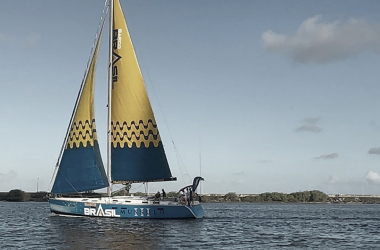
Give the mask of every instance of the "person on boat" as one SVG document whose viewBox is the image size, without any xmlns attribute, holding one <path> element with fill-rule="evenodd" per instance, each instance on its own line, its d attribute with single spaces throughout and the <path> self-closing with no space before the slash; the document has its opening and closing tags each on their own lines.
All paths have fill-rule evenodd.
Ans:
<svg viewBox="0 0 380 250">
<path fill-rule="evenodd" d="M 202 202 L 202 197 L 196 193 L 195 192 L 195 196 L 198 197 L 198 201 L 201 202 Z"/>
<path fill-rule="evenodd" d="M 155 194 L 155 199 L 158 200 L 159 200 L 161 195 L 159 191 Z"/>
<path fill-rule="evenodd" d="M 189 207 L 190 205 L 190 193 L 189 188 L 187 188 L 185 194 L 185 202 L 186 200 Z"/>
<path fill-rule="evenodd" d="M 166 193 L 164 189 L 162 189 L 162 199 L 165 199 L 166 197 Z"/>
<path fill-rule="evenodd" d="M 181 204 L 182 203 L 186 204 L 186 195 L 185 190 L 182 190 L 181 200 Z"/>
<path fill-rule="evenodd" d="M 189 205 L 192 204 L 193 204 L 193 192 L 192 188 L 188 188 L 190 189 L 189 192 Z"/>
</svg>

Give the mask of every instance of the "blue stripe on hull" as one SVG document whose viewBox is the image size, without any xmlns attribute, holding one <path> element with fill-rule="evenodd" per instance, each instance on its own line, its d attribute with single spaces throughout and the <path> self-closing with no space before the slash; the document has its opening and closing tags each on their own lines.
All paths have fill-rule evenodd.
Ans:
<svg viewBox="0 0 380 250">
<path fill-rule="evenodd" d="M 81 202 L 50 199 L 49 201 L 51 212 L 61 214 L 81 216 L 104 217 L 127 218 L 152 219 L 175 219 L 198 218 L 202 218 L 204 214 L 203 208 L 200 204 L 195 206 L 173 205 L 134 205 L 112 204 L 107 203 L 99 204 L 101 203 L 92 204 L 89 202 Z"/>
</svg>

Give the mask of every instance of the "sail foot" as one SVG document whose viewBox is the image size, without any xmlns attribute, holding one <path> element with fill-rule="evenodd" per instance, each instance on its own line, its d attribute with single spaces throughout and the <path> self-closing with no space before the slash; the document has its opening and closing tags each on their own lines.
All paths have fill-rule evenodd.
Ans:
<svg viewBox="0 0 380 250">
<path fill-rule="evenodd" d="M 145 147 L 143 143 L 140 148 L 135 147 L 131 148 L 125 147 L 124 148 L 118 147 L 111 149 L 111 169 L 112 167 L 111 178 L 113 182 L 119 181 L 140 182 L 164 180 L 172 177 L 171 173 L 161 141 L 157 147 Z"/>
<path fill-rule="evenodd" d="M 152 180 L 136 181 L 127 181 L 130 183 L 137 183 L 152 182 L 156 182 L 173 181 L 177 181 L 177 177 L 172 177 L 168 178 L 158 179 Z M 126 183 L 126 181 L 112 181 L 113 184 L 122 184 Z"/>
<path fill-rule="evenodd" d="M 55 181 L 51 191 L 51 193 L 73 193 L 94 190 L 109 186 L 109 184 L 104 169 L 103 163 L 100 156 L 99 147 L 97 141 L 94 141 L 94 147 L 90 146 L 70 149 L 65 149 Z"/>
</svg>

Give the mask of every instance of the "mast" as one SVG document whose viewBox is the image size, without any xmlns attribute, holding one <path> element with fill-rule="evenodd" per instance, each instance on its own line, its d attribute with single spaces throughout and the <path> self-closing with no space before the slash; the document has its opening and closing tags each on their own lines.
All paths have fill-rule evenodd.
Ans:
<svg viewBox="0 0 380 250">
<path fill-rule="evenodd" d="M 109 54 L 108 75 L 108 106 L 107 104 L 108 110 L 108 118 L 107 139 L 107 177 L 109 184 L 107 188 L 107 196 L 110 197 L 111 195 L 112 190 L 111 171 L 111 133 L 112 129 L 111 122 L 111 110 L 112 78 L 112 58 L 113 60 L 112 51 L 112 43 L 113 21 L 113 0 L 110 0 L 109 11 Z"/>
</svg>

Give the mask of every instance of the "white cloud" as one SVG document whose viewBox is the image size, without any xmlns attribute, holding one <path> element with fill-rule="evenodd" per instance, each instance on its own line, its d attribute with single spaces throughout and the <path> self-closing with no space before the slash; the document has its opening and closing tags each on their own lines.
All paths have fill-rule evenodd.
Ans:
<svg viewBox="0 0 380 250">
<path fill-rule="evenodd" d="M 230 183 L 229 181 L 230 187 L 232 190 L 236 190 L 236 188 L 240 186 L 240 187 L 246 183 L 247 172 L 246 174 L 244 171 L 239 171 L 241 172 L 235 172 L 231 174 Z"/>
<path fill-rule="evenodd" d="M 40 39 L 40 35 L 33 33 L 34 34 L 30 34 L 26 37 L 26 41 L 25 39 L 27 45 L 31 47 L 32 46 L 36 45 L 36 44 Z"/>
<path fill-rule="evenodd" d="M 332 154 L 327 154 L 319 156 L 320 157 L 315 157 L 315 159 L 334 159 L 338 157 L 338 154 L 336 153 L 330 153 Z"/>
<path fill-rule="evenodd" d="M 359 194 L 363 192 L 363 191 L 367 192 L 364 194 L 372 194 L 370 186 L 371 185 L 367 185 L 363 186 L 363 182 L 360 177 L 356 177 L 349 179 L 341 179 L 338 177 L 330 175 L 327 181 L 328 182 L 322 182 L 321 185 L 321 189 L 323 190 L 328 194 Z M 365 187 L 365 189 L 362 188 Z"/>
<path fill-rule="evenodd" d="M 344 23 L 337 22 L 327 23 L 323 23 L 319 14 L 302 22 L 297 31 L 293 34 L 285 35 L 276 33 L 271 30 L 266 31 L 262 35 L 264 46 L 267 50 L 281 55 L 287 55 L 293 58 L 294 61 L 304 63 L 312 62 L 317 63 L 324 63 L 341 60 L 357 55 L 364 51 L 368 50 L 380 53 L 380 24 L 376 23 L 369 23 L 365 20 L 352 18 Z"/>
<path fill-rule="evenodd" d="M 294 131 L 298 132 L 311 132 L 318 133 L 322 131 L 323 129 L 318 126 L 317 125 L 317 124 L 320 119 L 320 117 L 316 117 L 318 118 L 305 118 L 303 122 L 305 124 L 299 127 Z"/>
<path fill-rule="evenodd" d="M 378 124 L 378 122 L 374 120 L 373 119 L 370 123 L 371 126 L 378 130 L 380 130 L 380 124 Z"/>
<path fill-rule="evenodd" d="M 369 170 L 366 176 L 366 180 L 372 184 L 380 184 L 380 174 L 376 172 L 370 171 Z"/>
<path fill-rule="evenodd" d="M 268 160 L 260 160 L 256 161 L 256 163 L 269 163 L 272 161 Z"/>
<path fill-rule="evenodd" d="M 0 182 L 9 182 L 16 178 L 18 175 L 15 171 L 11 170 L 9 172 L 4 174 L 2 173 L 0 173 Z"/>
<path fill-rule="evenodd" d="M 340 182 L 340 179 L 336 177 L 330 175 L 328 179 L 328 184 L 335 184 Z"/>
<path fill-rule="evenodd" d="M 304 121 L 305 123 L 312 124 L 316 124 L 320 119 L 320 117 L 315 117 L 317 118 L 305 118 Z"/>
<path fill-rule="evenodd" d="M 1 33 L 0 34 L 0 46 L 6 46 L 8 47 L 22 49 L 32 47 L 36 45 L 39 41 L 41 37 L 40 36 L 40 35 L 35 33 L 31 33 L 26 35 L 8 35 Z"/>
<path fill-rule="evenodd" d="M 367 152 L 370 154 L 376 154 L 380 155 L 380 147 L 375 147 L 377 148 L 372 148 Z"/>
<path fill-rule="evenodd" d="M 311 132 L 318 133 L 322 131 L 322 128 L 319 127 L 315 125 L 311 124 L 306 124 L 301 126 L 296 129 L 296 132 L 304 132 L 302 131 Z"/>
<path fill-rule="evenodd" d="M 244 176 L 247 174 L 243 171 L 238 172 L 232 173 L 233 176 Z"/>
</svg>

